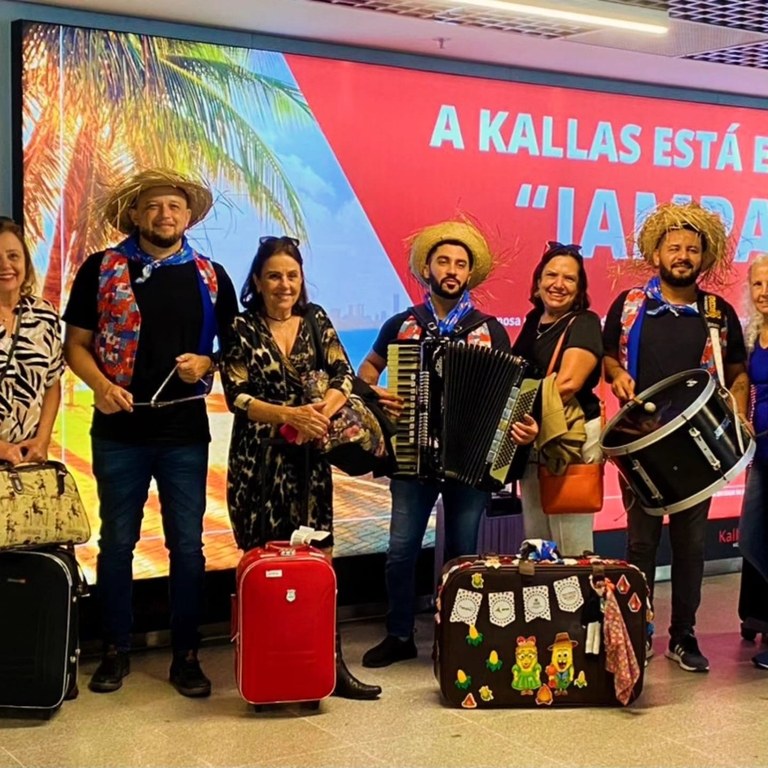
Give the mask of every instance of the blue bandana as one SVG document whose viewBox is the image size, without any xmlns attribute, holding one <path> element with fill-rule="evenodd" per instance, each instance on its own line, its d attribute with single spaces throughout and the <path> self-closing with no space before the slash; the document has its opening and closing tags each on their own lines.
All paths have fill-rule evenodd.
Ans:
<svg viewBox="0 0 768 768">
<path fill-rule="evenodd" d="M 469 314 L 474 310 L 474 305 L 471 299 L 469 290 L 466 289 L 457 303 L 444 319 L 439 319 L 432 302 L 430 292 L 426 293 L 424 301 L 426 306 L 432 314 L 437 324 L 439 336 L 446 336 L 451 334 L 460 320 Z"/>
<path fill-rule="evenodd" d="M 136 283 L 142 283 L 148 280 L 154 270 L 159 268 L 187 263 L 194 260 L 195 255 L 185 235 L 181 239 L 182 244 L 179 251 L 164 259 L 155 259 L 140 248 L 138 234 L 134 234 L 124 240 L 113 249 L 127 257 L 131 261 L 140 263 L 142 267 L 141 275 L 136 279 Z"/>
<path fill-rule="evenodd" d="M 676 315 L 699 315 L 699 311 L 697 305 L 679 304 L 673 304 L 667 301 L 663 296 L 661 292 L 661 282 L 659 276 L 654 276 L 646 285 L 644 289 L 647 298 L 654 300 L 659 303 L 658 307 L 654 309 L 646 310 L 647 314 L 651 316 L 661 315 L 668 311 Z"/>
</svg>

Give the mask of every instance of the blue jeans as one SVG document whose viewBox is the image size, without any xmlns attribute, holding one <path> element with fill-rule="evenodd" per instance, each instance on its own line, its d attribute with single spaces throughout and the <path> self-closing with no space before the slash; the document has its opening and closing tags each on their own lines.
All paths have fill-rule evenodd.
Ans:
<svg viewBox="0 0 768 768">
<path fill-rule="evenodd" d="M 704 565 L 707 521 L 711 498 L 692 507 L 669 516 L 668 523 L 672 559 L 671 566 L 671 621 L 669 629 L 672 644 L 694 631 L 697 609 L 700 604 Z M 622 480 L 621 486 L 628 524 L 627 535 L 627 560 L 645 573 L 653 602 L 656 557 L 663 526 L 663 517 L 650 515 L 642 510 L 634 495 Z"/>
<path fill-rule="evenodd" d="M 760 574 L 764 579 L 768 580 L 768 501 L 768 463 L 758 457 L 753 463 L 748 473 L 739 526 L 739 548 L 743 556 Z"/>
<path fill-rule="evenodd" d="M 205 509 L 208 456 L 208 443 L 199 443 L 177 446 L 125 443 L 92 437 L 92 463 L 98 491 L 101 519 L 97 573 L 98 590 L 101 601 L 103 641 L 125 651 L 129 648 L 132 625 L 132 564 L 134 548 L 140 538 L 142 517 L 151 479 L 156 480 L 160 502 L 163 529 L 170 560 L 170 579 L 171 638 L 174 651 L 183 652 L 198 648 L 198 630 L 203 602 L 205 564 L 202 541 L 203 517 Z"/>
<path fill-rule="evenodd" d="M 410 636 L 414 626 L 415 578 L 416 563 L 432 509 L 440 493 L 443 499 L 445 532 L 444 561 L 463 555 L 476 553 L 479 521 L 489 499 L 489 494 L 455 481 L 433 482 L 393 479 L 390 485 L 392 500 L 389 546 L 387 554 L 385 573 L 389 605 L 386 620 L 387 634 L 404 637 Z"/>
</svg>

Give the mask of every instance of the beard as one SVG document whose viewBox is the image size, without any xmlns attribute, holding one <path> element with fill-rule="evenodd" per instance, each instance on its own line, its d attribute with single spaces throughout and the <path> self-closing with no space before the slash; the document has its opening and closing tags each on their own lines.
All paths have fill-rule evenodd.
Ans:
<svg viewBox="0 0 768 768">
<path fill-rule="evenodd" d="M 659 276 L 663 282 L 673 287 L 684 288 L 692 286 L 697 280 L 701 271 L 701 266 L 697 269 L 692 269 L 693 265 L 688 262 L 680 262 L 680 264 L 688 265 L 691 269 L 690 273 L 686 275 L 676 275 L 673 271 L 668 269 L 662 265 L 659 266 Z"/>
<path fill-rule="evenodd" d="M 449 300 L 458 300 L 464 292 L 468 284 L 468 282 L 461 284 L 455 289 L 448 289 L 443 287 L 442 283 L 446 282 L 446 279 L 440 282 L 430 273 L 429 284 L 430 289 L 433 293 L 441 298 Z"/>
<path fill-rule="evenodd" d="M 139 228 L 139 234 L 144 240 L 159 248 L 169 248 L 178 243 L 182 236 L 183 233 L 175 232 L 171 235 L 162 235 L 149 228 Z"/>
</svg>

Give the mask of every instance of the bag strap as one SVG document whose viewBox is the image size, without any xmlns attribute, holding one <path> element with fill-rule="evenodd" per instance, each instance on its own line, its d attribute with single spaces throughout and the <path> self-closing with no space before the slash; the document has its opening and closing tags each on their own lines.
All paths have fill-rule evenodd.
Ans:
<svg viewBox="0 0 768 768">
<path fill-rule="evenodd" d="M 550 375 L 553 371 L 563 345 L 565 336 L 570 327 L 576 319 L 577 315 L 573 315 L 561 333 L 550 360 L 545 377 Z"/>
<path fill-rule="evenodd" d="M 315 306 L 310 304 L 304 317 L 308 324 L 310 329 L 318 370 L 327 370 L 327 362 L 325 357 L 321 334 L 315 312 Z"/>
<path fill-rule="evenodd" d="M 16 325 L 7 358 L 0 373 L 0 383 L 2 383 L 6 376 L 15 350 L 20 336 L 23 312 L 25 304 L 25 300 L 23 296 L 18 305 L 19 309 L 16 321 Z"/>
<path fill-rule="evenodd" d="M 604 360 L 600 362 L 601 368 L 601 374 L 598 385 L 598 398 L 600 405 L 600 412 L 601 430 L 605 427 L 606 423 L 605 402 L 606 402 L 605 385 L 605 366 Z M 574 315 L 561 333 L 553 353 L 551 357 L 545 377 L 550 375 L 553 371 L 563 345 L 565 336 L 572 323 L 576 320 L 577 315 Z"/>
</svg>

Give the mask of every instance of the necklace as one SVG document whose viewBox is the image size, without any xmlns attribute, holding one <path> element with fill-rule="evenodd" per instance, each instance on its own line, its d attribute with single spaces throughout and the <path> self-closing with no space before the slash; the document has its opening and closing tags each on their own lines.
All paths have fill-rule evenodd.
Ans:
<svg viewBox="0 0 768 768">
<path fill-rule="evenodd" d="M 293 318 L 293 315 L 288 316 L 290 317 L 284 318 L 277 318 L 272 316 L 265 312 L 265 316 L 272 321 L 282 323 L 287 322 Z"/>
<path fill-rule="evenodd" d="M 560 322 L 573 313 L 569 311 L 553 321 L 549 323 L 542 324 L 541 318 L 538 323 L 536 330 L 536 339 L 539 339 L 550 331 L 560 323 Z"/>
</svg>

